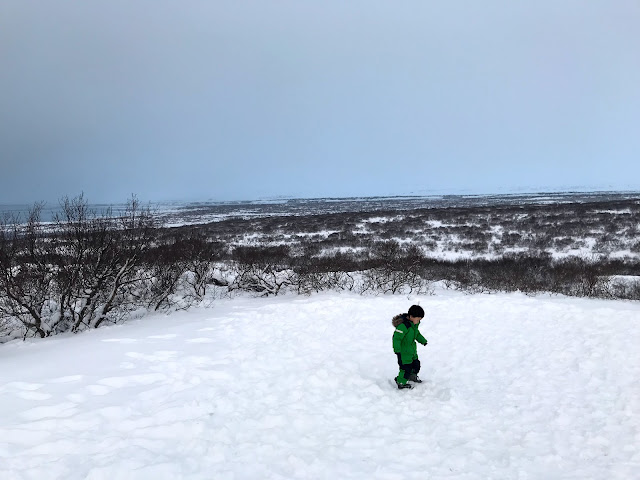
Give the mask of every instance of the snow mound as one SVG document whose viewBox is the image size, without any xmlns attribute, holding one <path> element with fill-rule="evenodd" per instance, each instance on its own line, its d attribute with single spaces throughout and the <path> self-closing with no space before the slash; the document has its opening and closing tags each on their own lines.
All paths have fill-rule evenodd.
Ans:
<svg viewBox="0 0 640 480">
<path fill-rule="evenodd" d="M 125 325 L 37 342 L 13 342 L 0 347 L 3 372 L 0 382 L 0 479 L 17 479 L 219 479 L 539 479 L 548 478 L 631 479 L 640 472 L 640 353 L 640 305 L 632 303 L 509 294 L 470 296 L 444 291 L 426 298 L 372 297 L 327 293 L 314 296 L 218 301 L 213 308 L 153 317 Z M 419 348 L 424 383 L 411 390 L 394 390 L 389 382 L 398 372 L 391 346 L 391 316 L 404 311 L 413 303 L 420 303 L 428 313 L 420 328 L 430 344 Z"/>
</svg>

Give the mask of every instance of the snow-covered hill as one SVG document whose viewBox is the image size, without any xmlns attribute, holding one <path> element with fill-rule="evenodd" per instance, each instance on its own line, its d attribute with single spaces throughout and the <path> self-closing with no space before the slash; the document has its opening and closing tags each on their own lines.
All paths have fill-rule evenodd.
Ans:
<svg viewBox="0 0 640 480">
<path fill-rule="evenodd" d="M 111 479 L 489 479 L 632 479 L 640 473 L 640 304 L 634 303 L 509 294 L 471 296 L 439 290 L 435 296 L 416 298 L 383 296 L 371 297 L 329 293 L 305 297 L 221 300 L 206 308 L 41 341 L 13 342 L 0 347 L 0 477 L 4 479 Z M 420 328 L 430 344 L 420 348 L 424 383 L 411 391 L 399 391 L 389 385 L 398 370 L 391 348 L 391 315 L 405 311 L 413 303 L 420 303 L 428 313 Z"/>
</svg>

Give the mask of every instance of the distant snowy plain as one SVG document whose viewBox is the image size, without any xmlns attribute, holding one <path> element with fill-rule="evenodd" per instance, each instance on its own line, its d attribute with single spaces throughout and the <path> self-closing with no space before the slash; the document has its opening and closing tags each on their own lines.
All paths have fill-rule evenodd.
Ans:
<svg viewBox="0 0 640 480">
<path fill-rule="evenodd" d="M 438 288 L 433 296 L 413 297 L 323 293 L 309 297 L 241 298 L 217 300 L 208 308 L 154 316 L 73 336 L 62 336 L 39 341 L 16 341 L 0 346 L 0 478 L 4 480 L 247 479 L 620 479 L 640 478 L 640 304 L 631 302 L 579 299 L 545 295 L 531 297 L 520 294 L 469 295 Z M 421 304 L 427 313 L 420 327 L 430 345 L 419 348 L 424 382 L 411 391 L 398 391 L 389 383 L 398 370 L 391 346 L 391 316 L 405 311 L 413 302 Z"/>
</svg>

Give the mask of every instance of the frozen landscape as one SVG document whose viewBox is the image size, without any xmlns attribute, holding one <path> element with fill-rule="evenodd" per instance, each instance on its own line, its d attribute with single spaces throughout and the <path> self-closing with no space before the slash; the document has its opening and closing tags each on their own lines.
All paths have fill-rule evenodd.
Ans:
<svg viewBox="0 0 640 480">
<path fill-rule="evenodd" d="M 640 473 L 640 305 L 636 302 L 570 298 L 561 296 L 512 294 L 468 295 L 438 286 L 433 296 L 368 296 L 331 292 L 302 296 L 220 299 L 212 305 L 84 332 L 41 340 L 14 341 L 0 346 L 2 373 L 0 384 L 0 478 L 8 480 L 238 479 L 575 479 L 630 480 Z M 424 383 L 411 390 L 398 391 L 389 384 L 398 369 L 391 347 L 391 317 L 414 303 L 422 304 L 427 314 L 420 327 L 429 344 L 419 347 Z"/>
<path fill-rule="evenodd" d="M 640 480 L 640 115 L 640 2 L 411 2 L 185 1 L 177 2 L 0 2 L 0 480 Z M 420 328 L 429 345 L 418 345 L 423 382 L 410 389 L 397 389 L 392 319 L 417 303 L 427 312 Z"/>
</svg>

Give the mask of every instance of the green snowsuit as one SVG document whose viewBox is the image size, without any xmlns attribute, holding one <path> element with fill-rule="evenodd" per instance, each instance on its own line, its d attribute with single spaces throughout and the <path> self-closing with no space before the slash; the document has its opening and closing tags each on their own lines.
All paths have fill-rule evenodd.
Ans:
<svg viewBox="0 0 640 480">
<path fill-rule="evenodd" d="M 423 336 L 418 329 L 418 325 L 413 324 L 406 315 L 398 315 L 392 320 L 392 324 L 395 328 L 393 336 L 393 347 L 394 353 L 399 354 L 399 363 L 400 369 L 397 381 L 402 384 L 406 384 L 408 374 L 412 372 L 417 374 L 419 370 L 420 366 L 417 353 L 416 341 L 427 346 L 427 340 Z"/>
</svg>

